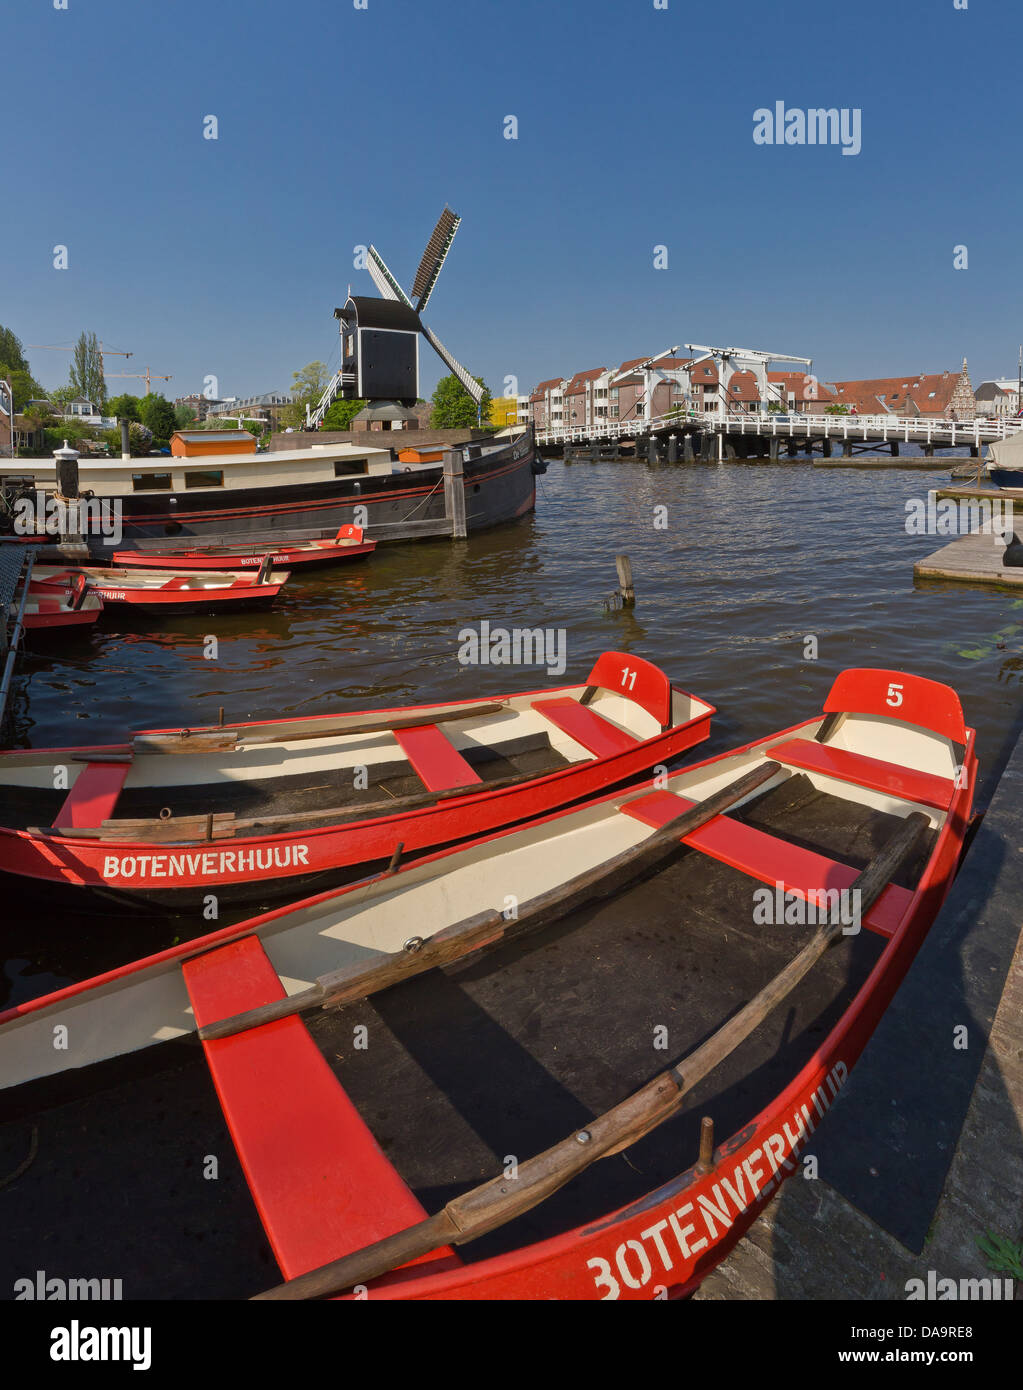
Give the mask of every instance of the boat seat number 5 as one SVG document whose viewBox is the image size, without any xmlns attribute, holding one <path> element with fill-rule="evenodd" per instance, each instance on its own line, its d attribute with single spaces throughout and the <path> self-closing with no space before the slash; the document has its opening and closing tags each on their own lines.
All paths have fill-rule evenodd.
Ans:
<svg viewBox="0 0 1023 1390">
<path fill-rule="evenodd" d="M 886 703 L 893 707 L 900 707 L 903 703 L 903 685 L 900 683 L 890 683 L 887 690 Z"/>
</svg>

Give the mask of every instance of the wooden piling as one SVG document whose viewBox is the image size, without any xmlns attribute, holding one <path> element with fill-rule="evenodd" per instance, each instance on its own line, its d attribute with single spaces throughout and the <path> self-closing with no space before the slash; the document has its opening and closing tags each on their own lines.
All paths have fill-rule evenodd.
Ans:
<svg viewBox="0 0 1023 1390">
<path fill-rule="evenodd" d="M 619 594 L 623 607 L 634 607 L 636 602 L 630 558 L 625 554 L 618 554 L 615 561 L 619 582 Z"/>
<path fill-rule="evenodd" d="M 445 450 L 443 475 L 445 503 L 445 515 L 450 523 L 451 535 L 455 538 L 465 538 L 467 534 L 466 519 L 463 456 L 461 448 Z"/>
</svg>

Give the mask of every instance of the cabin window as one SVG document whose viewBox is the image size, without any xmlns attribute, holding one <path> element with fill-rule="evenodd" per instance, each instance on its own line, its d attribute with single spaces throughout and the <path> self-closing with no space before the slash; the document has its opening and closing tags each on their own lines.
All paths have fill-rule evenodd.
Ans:
<svg viewBox="0 0 1023 1390">
<path fill-rule="evenodd" d="M 212 470 L 200 470 L 186 471 L 184 475 L 186 488 L 212 487 L 223 486 L 223 470 Z"/>
<path fill-rule="evenodd" d="M 334 478 L 359 475 L 365 475 L 368 471 L 368 460 L 336 460 L 334 464 Z"/>
<path fill-rule="evenodd" d="M 162 490 L 171 490 L 172 484 L 170 472 L 154 472 L 150 473 L 132 473 L 132 483 L 133 491 Z"/>
</svg>

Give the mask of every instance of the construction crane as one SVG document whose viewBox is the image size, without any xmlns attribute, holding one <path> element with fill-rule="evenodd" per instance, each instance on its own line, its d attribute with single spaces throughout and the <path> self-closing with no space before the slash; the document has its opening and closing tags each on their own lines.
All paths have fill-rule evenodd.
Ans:
<svg viewBox="0 0 1023 1390">
<path fill-rule="evenodd" d="M 101 340 L 99 344 L 99 350 L 102 366 L 106 356 L 121 356 L 128 358 L 135 354 L 129 352 L 125 352 L 105 348 Z M 28 344 L 29 349 L 36 350 L 56 350 L 64 352 L 74 352 L 75 346 L 51 345 L 36 345 Z M 106 375 L 104 366 L 104 375 Z"/>
<path fill-rule="evenodd" d="M 147 366 L 144 373 L 104 373 L 108 376 L 113 377 L 140 379 L 146 380 L 146 395 L 151 394 L 151 378 L 160 379 L 166 381 L 173 379 L 171 375 L 152 373 L 149 367 Z"/>
</svg>

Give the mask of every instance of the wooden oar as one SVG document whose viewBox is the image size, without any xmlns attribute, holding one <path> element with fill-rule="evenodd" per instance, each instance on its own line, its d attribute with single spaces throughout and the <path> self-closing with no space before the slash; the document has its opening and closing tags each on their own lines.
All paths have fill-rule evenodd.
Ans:
<svg viewBox="0 0 1023 1390">
<path fill-rule="evenodd" d="M 536 1206 L 593 1163 L 636 1142 L 682 1108 L 683 1098 L 758 1027 L 800 982 L 831 945 L 842 937 L 843 925 L 839 922 L 819 928 L 811 942 L 747 1005 L 681 1063 L 664 1072 L 632 1096 L 543 1153 L 519 1165 L 517 1178 L 511 1182 L 504 1174 L 452 1200 L 439 1213 L 411 1227 L 256 1296 L 260 1300 L 297 1300 L 327 1297 L 380 1276 L 446 1244 L 464 1244 L 495 1229 Z M 851 886 L 860 894 L 860 911 L 863 916 L 882 893 L 896 871 L 915 852 L 930 818 L 914 811 Z"/>
<path fill-rule="evenodd" d="M 446 965 L 482 947 L 539 928 L 583 905 L 594 896 L 617 890 L 677 850 L 682 839 L 757 789 L 782 770 L 780 763 L 765 761 L 697 805 L 691 807 L 636 845 L 519 906 L 516 917 L 508 920 L 498 909 L 481 912 L 437 932 L 413 952 L 377 953 L 368 960 L 322 976 L 309 988 L 294 995 L 211 1024 L 198 1031 L 203 1041 L 224 1037 L 314 1007 L 337 1007 L 430 969 Z"/>
<path fill-rule="evenodd" d="M 218 729 L 188 730 L 165 734 L 141 734 L 135 736 L 132 746 L 137 753 L 158 754 L 191 753 L 255 747 L 271 744 L 325 738 L 386 732 L 396 729 L 468 719 L 483 718 L 509 712 L 511 706 L 506 702 L 491 702 L 457 708 L 393 715 L 387 718 L 354 716 L 323 720 L 318 728 L 292 732 L 282 722 L 273 733 L 255 734 L 238 727 Z"/>
</svg>

